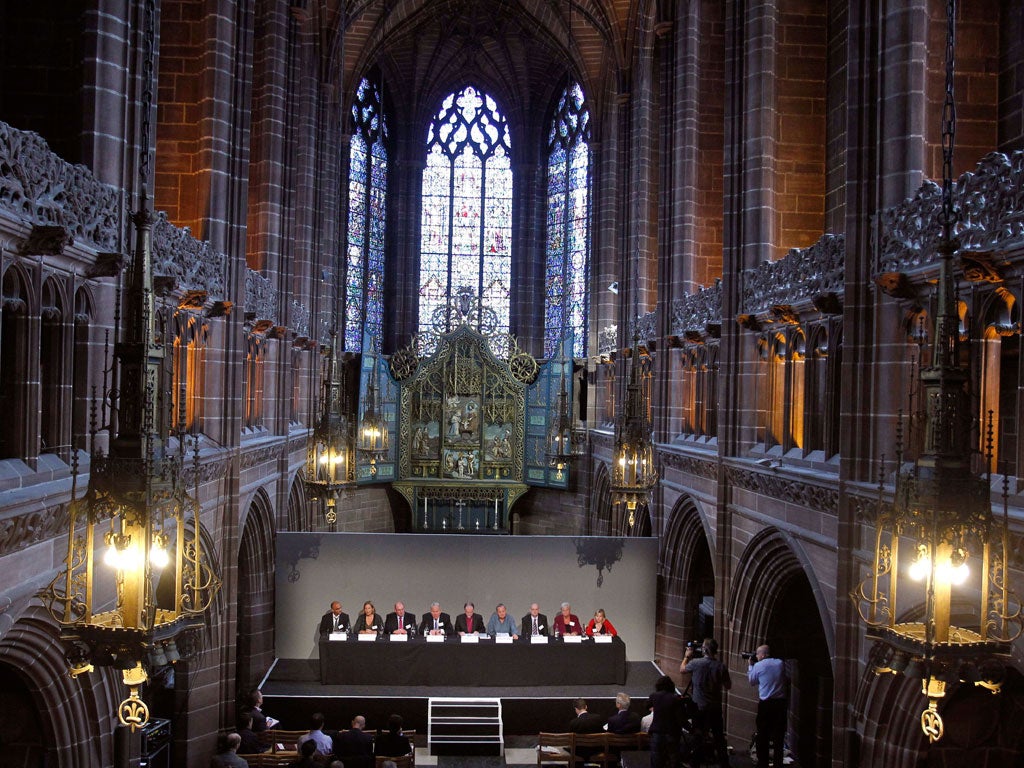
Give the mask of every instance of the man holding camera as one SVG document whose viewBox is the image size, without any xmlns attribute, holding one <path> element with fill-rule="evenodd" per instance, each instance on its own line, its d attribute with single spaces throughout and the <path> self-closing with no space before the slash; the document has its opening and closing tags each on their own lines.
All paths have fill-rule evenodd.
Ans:
<svg viewBox="0 0 1024 768">
<path fill-rule="evenodd" d="M 729 759 L 724 730 L 722 707 L 723 703 L 722 698 L 723 691 L 731 689 L 731 678 L 727 667 L 717 659 L 718 642 L 711 638 L 706 638 L 699 649 L 695 647 L 696 643 L 689 643 L 680 667 L 680 672 L 685 678 L 689 677 L 692 688 L 692 697 L 697 709 L 695 724 L 703 733 L 712 737 L 719 764 L 723 768 L 729 768 Z"/>
<path fill-rule="evenodd" d="M 788 711 L 787 692 L 788 676 L 784 662 L 780 659 L 770 657 L 769 645 L 760 645 L 753 656 L 746 654 L 749 663 L 748 678 L 751 685 L 757 686 L 759 699 L 756 720 L 756 750 L 758 765 L 764 768 L 768 767 L 769 751 L 769 742 L 774 746 L 774 768 L 783 768 L 784 741 L 786 732 Z"/>
</svg>

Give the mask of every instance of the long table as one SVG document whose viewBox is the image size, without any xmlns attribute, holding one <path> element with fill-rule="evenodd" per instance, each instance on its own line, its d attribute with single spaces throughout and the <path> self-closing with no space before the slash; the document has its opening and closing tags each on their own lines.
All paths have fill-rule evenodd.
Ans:
<svg viewBox="0 0 1024 768">
<path fill-rule="evenodd" d="M 545 644 L 533 644 L 528 642 L 496 643 L 491 640 L 482 640 L 478 643 L 462 643 L 454 638 L 442 643 L 428 643 L 422 637 L 399 643 L 383 639 L 371 642 L 321 640 L 319 647 L 321 684 L 359 685 L 515 686 L 619 684 L 625 683 L 626 663 L 624 643 L 617 637 L 610 643 L 596 643 L 589 639 L 578 644 L 551 641 Z"/>
</svg>

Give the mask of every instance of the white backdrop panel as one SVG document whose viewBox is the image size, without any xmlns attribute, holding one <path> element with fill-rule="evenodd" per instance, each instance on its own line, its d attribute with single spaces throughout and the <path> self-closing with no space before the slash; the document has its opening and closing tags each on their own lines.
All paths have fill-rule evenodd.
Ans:
<svg viewBox="0 0 1024 768">
<path fill-rule="evenodd" d="M 498 602 L 504 602 L 518 623 L 534 600 L 551 620 L 562 601 L 571 602 L 573 612 L 586 623 L 597 608 L 602 608 L 625 642 L 628 660 L 653 660 L 656 594 L 657 539 L 645 538 L 333 533 L 281 533 L 277 535 L 276 612 L 276 655 L 281 658 L 316 658 L 318 622 L 334 599 L 340 600 L 354 623 L 364 601 L 371 600 L 380 616 L 386 615 L 400 599 L 419 619 L 436 599 L 453 619 L 470 600 L 486 623 Z"/>
</svg>

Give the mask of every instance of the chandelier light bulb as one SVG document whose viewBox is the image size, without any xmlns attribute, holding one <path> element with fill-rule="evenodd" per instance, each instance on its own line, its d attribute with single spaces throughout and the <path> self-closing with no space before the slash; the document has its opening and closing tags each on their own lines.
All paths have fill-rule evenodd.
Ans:
<svg viewBox="0 0 1024 768">
<path fill-rule="evenodd" d="M 120 568 L 120 557 L 116 547 L 111 542 L 105 552 L 103 558 L 104 564 L 111 568 L 118 569 Z"/>
<path fill-rule="evenodd" d="M 927 576 L 931 568 L 931 563 L 930 559 L 926 553 L 922 550 L 917 558 L 909 567 L 909 574 L 910 578 L 916 581 L 923 581 Z"/>
<path fill-rule="evenodd" d="M 169 564 L 169 555 L 166 549 L 158 542 L 154 542 L 150 550 L 149 558 L 152 566 L 157 569 L 161 570 Z"/>
</svg>

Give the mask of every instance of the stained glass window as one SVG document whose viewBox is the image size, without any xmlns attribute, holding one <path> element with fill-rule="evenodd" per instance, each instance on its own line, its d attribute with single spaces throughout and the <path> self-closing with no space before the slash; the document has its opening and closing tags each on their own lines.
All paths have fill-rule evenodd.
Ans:
<svg viewBox="0 0 1024 768">
<path fill-rule="evenodd" d="M 385 146 L 387 130 L 383 117 L 378 87 L 365 78 L 359 84 L 352 107 L 353 129 L 350 146 L 350 157 L 345 300 L 345 350 L 361 351 L 364 326 L 380 345 L 383 313 L 384 252 L 387 154 Z"/>
<path fill-rule="evenodd" d="M 579 83 L 572 83 L 563 93 L 549 133 L 548 150 L 548 187 L 545 322 L 545 355 L 550 357 L 557 353 L 560 340 L 570 330 L 574 335 L 574 356 L 586 357 L 589 260 L 589 114 L 584 104 L 584 95 Z"/>
<path fill-rule="evenodd" d="M 458 294 L 469 295 L 497 314 L 498 333 L 509 328 L 511 244 L 512 175 L 508 126 L 495 101 L 477 88 L 470 86 L 445 98 L 428 130 L 422 188 L 420 292 L 418 321 L 421 333 L 430 330 L 435 311 L 448 305 Z"/>
</svg>

